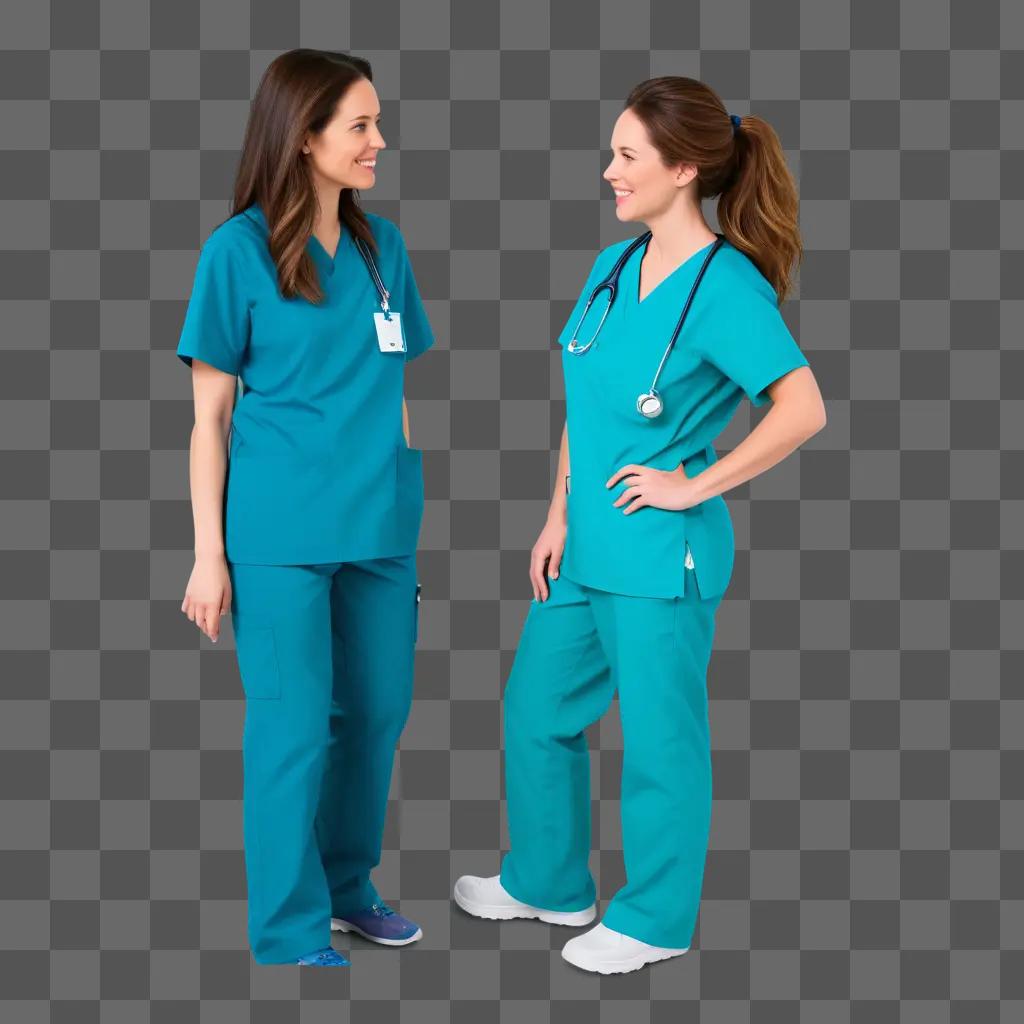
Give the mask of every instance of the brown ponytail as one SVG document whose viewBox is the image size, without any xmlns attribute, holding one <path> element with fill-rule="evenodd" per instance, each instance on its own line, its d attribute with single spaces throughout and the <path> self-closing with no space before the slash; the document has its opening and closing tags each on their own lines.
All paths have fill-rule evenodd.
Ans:
<svg viewBox="0 0 1024 1024">
<path fill-rule="evenodd" d="M 798 222 L 799 199 L 796 184 L 787 164 L 778 135 L 768 122 L 755 115 L 744 115 L 735 131 L 730 116 L 718 95 L 700 80 L 679 76 L 662 76 L 645 81 L 632 88 L 624 104 L 642 121 L 666 168 L 685 162 L 697 166 L 697 199 L 720 196 L 716 213 L 721 231 L 732 245 L 747 255 L 773 287 L 781 305 L 793 287 L 792 268 L 803 260 Z"/>
</svg>

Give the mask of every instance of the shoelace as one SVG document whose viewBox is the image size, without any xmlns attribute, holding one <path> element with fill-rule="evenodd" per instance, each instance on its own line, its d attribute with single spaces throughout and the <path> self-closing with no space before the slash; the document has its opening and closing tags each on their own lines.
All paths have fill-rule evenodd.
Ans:
<svg viewBox="0 0 1024 1024">
<path fill-rule="evenodd" d="M 383 903 L 376 903 L 369 908 L 377 917 L 384 918 L 394 915 L 395 911 Z"/>
</svg>

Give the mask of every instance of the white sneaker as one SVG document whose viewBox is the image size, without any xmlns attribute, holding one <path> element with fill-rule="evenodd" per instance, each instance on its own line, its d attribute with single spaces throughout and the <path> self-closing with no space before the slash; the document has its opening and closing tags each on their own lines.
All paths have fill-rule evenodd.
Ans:
<svg viewBox="0 0 1024 1024">
<path fill-rule="evenodd" d="M 689 947 L 671 948 L 654 946 L 608 928 L 601 922 L 593 928 L 569 940 L 562 949 L 562 957 L 573 965 L 585 970 L 606 974 L 630 972 L 651 963 L 680 955 L 688 951 Z"/>
<path fill-rule="evenodd" d="M 553 911 L 531 906 L 512 897 L 501 884 L 499 875 L 484 878 L 465 874 L 456 881 L 453 894 L 456 903 L 468 913 L 481 918 L 503 920 L 522 918 L 538 919 L 547 923 L 574 926 L 580 926 L 590 923 L 596 915 L 596 903 L 581 911 L 565 912 Z"/>
</svg>

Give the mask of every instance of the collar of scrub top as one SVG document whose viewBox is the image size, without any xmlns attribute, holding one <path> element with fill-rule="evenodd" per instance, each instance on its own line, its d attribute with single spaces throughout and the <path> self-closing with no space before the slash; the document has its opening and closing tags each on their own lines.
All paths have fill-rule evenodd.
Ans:
<svg viewBox="0 0 1024 1024">
<path fill-rule="evenodd" d="M 651 239 L 652 231 L 648 230 L 632 242 L 619 257 L 607 275 L 593 290 L 567 346 L 568 351 L 575 356 L 585 354 L 595 342 L 598 334 L 617 294 L 619 281 L 622 269 L 631 254 Z M 662 357 L 649 390 L 639 395 L 636 402 L 637 411 L 646 418 L 653 419 L 661 414 L 665 405 L 656 387 L 663 368 L 680 332 L 699 284 L 712 258 L 725 242 L 725 235 L 716 231 L 716 240 L 707 254 L 691 288 L 688 297 Z M 603 289 L 609 290 L 609 299 L 593 336 L 587 344 L 581 346 L 577 339 L 577 333 L 595 297 Z"/>
<path fill-rule="evenodd" d="M 386 319 L 391 320 L 389 302 L 390 293 L 384 284 L 372 255 L 366 243 L 360 238 L 353 236 L 356 246 L 366 265 L 380 296 L 380 303 Z M 253 215 L 266 226 L 266 218 L 259 204 L 253 204 L 252 212 L 247 208 L 244 212 Z"/>
<path fill-rule="evenodd" d="M 572 333 L 567 349 L 574 355 L 584 354 L 594 343 L 617 295 L 621 272 L 632 253 L 649 242 L 653 233 L 649 230 L 633 240 L 619 257 L 604 279 L 594 287 Z M 605 289 L 609 291 L 608 301 L 593 336 L 586 345 L 580 345 L 577 339 L 578 331 L 598 293 Z M 694 283 L 673 337 L 677 334 L 688 309 L 694 293 L 712 257 L 725 242 L 725 235 L 716 231 L 716 241 L 706 257 Z"/>
<path fill-rule="evenodd" d="M 355 235 L 354 240 L 357 248 L 361 255 L 374 282 L 380 296 L 380 303 L 385 319 L 390 320 L 391 318 L 389 303 L 390 292 L 386 289 L 370 250 L 363 239 Z"/>
</svg>

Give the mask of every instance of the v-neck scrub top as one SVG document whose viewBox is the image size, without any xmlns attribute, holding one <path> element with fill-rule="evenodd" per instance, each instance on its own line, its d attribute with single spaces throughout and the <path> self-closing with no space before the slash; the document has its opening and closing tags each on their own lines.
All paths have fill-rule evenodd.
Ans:
<svg viewBox="0 0 1024 1024">
<path fill-rule="evenodd" d="M 393 222 L 370 212 L 365 213 L 380 251 L 374 256 L 394 311 L 400 312 L 407 351 L 380 351 L 372 314 L 380 309 L 379 294 L 349 231 L 344 227 L 333 259 L 314 235 L 306 242 L 325 296 L 319 306 L 302 297 L 282 298 L 269 248 L 267 220 L 256 203 L 215 228 L 202 247 L 176 354 L 189 366 L 195 357 L 242 379 L 243 389 L 233 411 L 225 489 L 224 552 L 229 561 L 252 564 L 313 564 L 395 556 L 415 553 L 423 510 L 422 450 L 407 447 L 401 427 L 405 364 L 435 343 L 401 234 Z"/>
<path fill-rule="evenodd" d="M 770 400 L 765 388 L 780 377 L 808 363 L 780 314 L 774 289 L 749 257 L 726 240 L 709 263 L 656 387 L 665 403 L 660 417 L 645 419 L 636 408 L 637 396 L 648 391 L 697 274 L 714 242 L 692 255 L 639 301 L 639 268 L 645 248 L 635 251 L 622 269 L 618 294 L 594 344 L 585 354 L 571 354 L 566 345 L 595 285 L 601 281 L 633 238 L 602 249 L 559 338 L 566 391 L 569 464 L 566 543 L 560 571 L 582 585 L 621 594 L 652 597 L 683 597 L 688 548 L 701 597 L 723 595 L 734 565 L 734 532 L 726 503 L 720 494 L 683 511 L 644 506 L 627 515 L 612 503 L 631 485 L 627 477 L 608 489 L 606 481 L 627 463 L 671 471 L 681 463 L 692 478 L 717 459 L 712 442 L 728 424 L 745 394 L 756 407 Z M 599 293 L 577 334 L 581 346 L 591 339 L 606 304 L 607 291 Z"/>
</svg>

